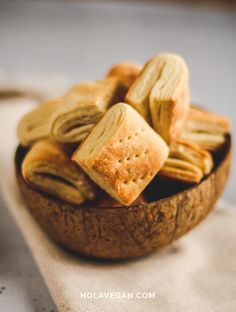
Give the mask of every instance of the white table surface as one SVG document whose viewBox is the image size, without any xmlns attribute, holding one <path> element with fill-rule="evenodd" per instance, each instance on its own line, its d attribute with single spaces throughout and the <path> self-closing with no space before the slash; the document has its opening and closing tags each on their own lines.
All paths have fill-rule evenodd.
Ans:
<svg viewBox="0 0 236 312">
<path fill-rule="evenodd" d="M 155 4 L 139 4 L 133 7 L 132 3 L 98 2 L 84 4 L 76 1 L 0 1 L 0 68 L 12 76 L 23 75 L 29 76 L 61 74 L 71 83 L 87 79 L 96 79 L 102 76 L 111 63 L 123 60 L 131 60 L 142 63 L 153 54 L 162 51 L 171 51 L 183 55 L 189 66 L 191 78 L 192 99 L 215 111 L 230 116 L 235 130 L 236 116 L 235 89 L 236 49 L 236 15 L 200 11 L 182 7 L 166 6 Z M 55 306 L 32 258 L 28 249 L 2 200 L 0 200 L 0 312 L 6 312 L 57 311 Z M 234 166 L 228 186 L 223 197 L 232 204 L 236 204 L 236 179 Z M 1 144 L 2 150 L 5 145 Z"/>
</svg>

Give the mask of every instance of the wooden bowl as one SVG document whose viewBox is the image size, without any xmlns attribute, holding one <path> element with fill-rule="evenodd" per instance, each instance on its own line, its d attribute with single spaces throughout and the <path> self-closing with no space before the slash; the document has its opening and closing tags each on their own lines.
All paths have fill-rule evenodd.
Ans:
<svg viewBox="0 0 236 312">
<path fill-rule="evenodd" d="M 39 224 L 52 239 L 71 250 L 93 257 L 112 259 L 118 259 L 142 256 L 170 244 L 195 227 L 200 221 L 204 219 L 211 210 L 224 189 L 230 169 L 231 151 L 231 140 L 228 136 L 226 143 L 222 149 L 215 157 L 216 164 L 212 172 L 202 180 L 199 184 L 191 186 L 182 184 L 165 182 L 161 183 L 158 179 L 153 181 L 146 191 L 146 195 L 150 202 L 126 207 L 96 207 L 96 203 L 88 203 L 77 206 L 66 203 L 29 186 L 22 177 L 20 168 L 26 150 L 19 146 L 16 152 L 16 173 L 19 187 L 28 208 Z M 164 186 L 160 192 L 160 185 Z"/>
</svg>

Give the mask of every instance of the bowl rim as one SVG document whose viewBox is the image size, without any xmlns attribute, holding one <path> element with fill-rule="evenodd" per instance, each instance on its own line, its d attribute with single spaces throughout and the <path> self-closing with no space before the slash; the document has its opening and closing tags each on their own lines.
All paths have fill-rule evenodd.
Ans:
<svg viewBox="0 0 236 312">
<path fill-rule="evenodd" d="M 225 161 L 227 157 L 230 153 L 232 149 L 232 139 L 230 134 L 227 134 L 225 143 L 222 147 L 223 150 L 221 159 L 216 163 L 210 173 L 204 176 L 200 182 L 191 185 L 185 189 L 177 192 L 169 196 L 163 198 L 148 202 L 138 204 L 134 205 L 124 206 L 99 206 L 95 207 L 96 205 L 89 204 L 89 201 L 86 201 L 80 205 L 72 204 L 56 197 L 43 191 L 36 188 L 26 182 L 22 176 L 21 167 L 22 162 L 26 154 L 28 149 L 20 145 L 17 146 L 15 153 L 15 159 L 16 171 L 25 184 L 35 192 L 39 193 L 40 195 L 44 197 L 48 200 L 53 201 L 60 205 L 66 205 L 72 207 L 76 210 L 80 208 L 95 208 L 99 210 L 116 209 L 114 210 L 130 209 L 134 209 L 144 207 L 148 204 L 149 206 L 155 205 L 158 203 L 162 203 L 171 199 L 177 196 L 181 193 L 183 194 L 188 192 L 198 187 L 219 169 L 220 165 Z M 21 157 L 21 153 L 24 153 L 23 157 Z"/>
</svg>

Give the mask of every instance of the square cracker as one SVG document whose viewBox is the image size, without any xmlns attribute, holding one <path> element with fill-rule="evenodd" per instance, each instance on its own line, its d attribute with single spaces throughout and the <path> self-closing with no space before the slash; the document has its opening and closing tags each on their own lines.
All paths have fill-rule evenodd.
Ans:
<svg viewBox="0 0 236 312">
<path fill-rule="evenodd" d="M 139 113 L 130 106 L 124 103 L 118 103 L 111 108 L 94 128 L 85 140 L 73 154 L 72 159 L 80 165 L 97 184 L 114 198 L 123 204 L 128 205 L 132 203 L 149 183 L 160 169 L 164 163 L 168 156 L 168 147 L 164 141 L 148 124 Z"/>
</svg>

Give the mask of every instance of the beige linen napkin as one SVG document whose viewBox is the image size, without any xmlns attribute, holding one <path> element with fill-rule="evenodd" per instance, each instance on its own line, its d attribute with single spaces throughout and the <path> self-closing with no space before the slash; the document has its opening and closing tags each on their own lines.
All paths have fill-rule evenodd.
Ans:
<svg viewBox="0 0 236 312">
<path fill-rule="evenodd" d="M 168 248 L 144 258 L 130 261 L 116 262 L 88 260 L 68 252 L 50 241 L 27 210 L 18 191 L 14 175 L 13 157 L 17 142 L 15 134 L 15 127 L 18 119 L 28 108 L 32 104 L 32 100 L 15 100 L 4 101 L 0 108 L 0 141 L 2 147 L 0 151 L 0 179 L 3 195 L 11 213 L 22 232 L 42 274 L 59 311 L 87 312 L 106 311 L 121 311 L 196 312 L 202 311 L 207 312 L 236 311 L 236 211 L 224 207 L 216 210 L 194 230 Z M 104 291 L 111 296 L 121 296 L 125 293 L 142 294 L 155 293 L 155 298 L 112 299 L 98 298 Z M 83 298 L 86 291 L 89 297 L 95 292 L 95 298 Z M 6 139 L 8 144 L 3 144 Z"/>
</svg>

